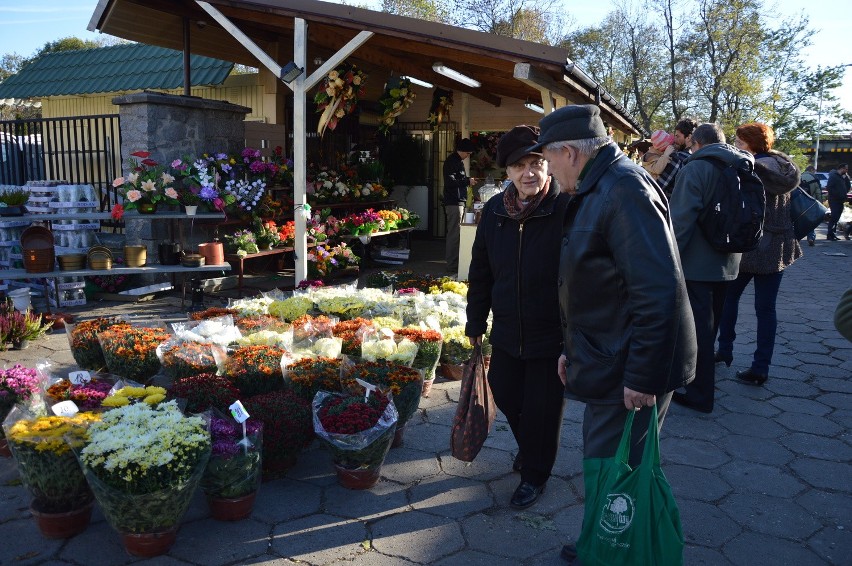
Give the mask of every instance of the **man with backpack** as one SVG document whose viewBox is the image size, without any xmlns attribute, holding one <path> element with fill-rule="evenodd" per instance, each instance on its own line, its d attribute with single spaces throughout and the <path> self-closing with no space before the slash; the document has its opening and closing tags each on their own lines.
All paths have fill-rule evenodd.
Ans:
<svg viewBox="0 0 852 566">
<path fill-rule="evenodd" d="M 717 124 L 706 123 L 698 126 L 692 133 L 693 152 L 677 176 L 670 204 L 670 210 L 696 329 L 697 347 L 696 379 L 685 387 L 686 393 L 675 392 L 672 398 L 674 402 L 704 413 L 712 413 L 714 402 L 715 378 L 714 344 L 726 292 L 727 283 L 737 278 L 741 254 L 717 249 L 700 226 L 706 215 L 719 205 L 718 193 L 724 188 L 724 167 L 741 165 L 753 170 L 754 158 L 749 154 L 725 143 L 725 135 Z"/>
<path fill-rule="evenodd" d="M 800 187 L 807 193 L 818 201 L 823 202 L 822 190 L 819 179 L 815 176 L 815 167 L 811 165 L 806 167 L 805 171 L 801 174 Z M 815 231 L 813 230 L 807 235 L 808 245 L 811 246 L 815 246 Z"/>
</svg>

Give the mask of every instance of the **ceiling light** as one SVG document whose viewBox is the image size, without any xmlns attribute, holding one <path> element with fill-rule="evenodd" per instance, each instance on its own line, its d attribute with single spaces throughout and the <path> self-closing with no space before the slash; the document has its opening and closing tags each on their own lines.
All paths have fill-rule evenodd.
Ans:
<svg viewBox="0 0 852 566">
<path fill-rule="evenodd" d="M 449 78 L 472 88 L 480 88 L 481 83 L 455 70 L 445 66 L 440 62 L 435 62 L 432 67 L 434 71 Z"/>
<path fill-rule="evenodd" d="M 428 88 L 432 88 L 433 86 L 432 84 L 422 80 L 416 78 L 411 76 L 401 76 L 402 79 L 408 79 L 411 83 Z"/>
<path fill-rule="evenodd" d="M 291 61 L 281 69 L 281 73 L 280 78 L 285 83 L 289 84 L 299 76 L 304 70 L 296 65 L 294 61 Z"/>
<path fill-rule="evenodd" d="M 544 114 L 544 110 L 542 106 L 538 104 L 531 102 L 528 98 L 524 104 L 524 106 L 528 109 L 534 111 L 541 114 Z"/>
</svg>

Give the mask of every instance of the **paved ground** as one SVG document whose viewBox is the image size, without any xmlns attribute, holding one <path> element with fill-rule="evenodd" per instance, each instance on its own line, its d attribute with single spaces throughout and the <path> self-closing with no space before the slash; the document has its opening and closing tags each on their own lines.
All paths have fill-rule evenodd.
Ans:
<svg viewBox="0 0 852 566">
<path fill-rule="evenodd" d="M 704 415 L 673 405 L 662 434 L 663 467 L 679 503 L 686 540 L 685 565 L 852 565 L 852 436 L 852 345 L 837 333 L 831 321 L 837 298 L 852 282 L 852 242 L 826 242 L 822 233 L 816 246 L 786 272 L 778 301 L 779 331 L 770 380 L 760 389 L 735 382 L 734 371 L 748 367 L 756 336 L 751 287 L 743 298 L 733 367 L 717 366 L 717 400 L 714 414 Z M 520 478 L 510 470 L 515 446 L 504 420 L 498 422 L 480 456 L 469 466 L 454 460 L 448 453 L 449 428 L 457 401 L 459 382 L 439 382 L 407 427 L 404 446 L 391 451 L 382 470 L 382 481 L 369 492 L 346 491 L 336 485 L 328 453 L 313 445 L 286 478 L 264 483 L 252 518 L 238 523 L 219 523 L 208 518 L 204 499 L 196 497 L 169 555 L 156 560 L 158 564 L 352 564 L 376 566 L 411 564 L 460 565 L 558 565 L 560 546 L 578 532 L 582 518 L 582 487 L 580 437 L 581 404 L 567 404 L 560 451 L 553 477 L 539 503 L 522 513 L 506 505 Z M 11 460 L 0 458 L 0 564 L 110 564 L 134 563 L 98 510 L 87 532 L 66 542 L 42 539 L 27 511 L 28 501 Z M 73 363 L 63 334 L 58 333 L 24 351 L 0 353 L 3 362 L 31 364 L 48 358 L 60 368 Z M 162 299 L 141 305 L 106 303 L 85 308 L 84 315 L 130 311 L 180 316 L 179 300 Z M 412 268 L 434 273 L 443 271 L 443 242 L 414 240 Z"/>
</svg>

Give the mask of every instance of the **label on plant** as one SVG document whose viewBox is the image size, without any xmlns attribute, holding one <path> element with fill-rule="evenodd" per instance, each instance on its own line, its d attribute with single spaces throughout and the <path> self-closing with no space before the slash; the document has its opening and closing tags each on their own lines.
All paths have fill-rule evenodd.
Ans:
<svg viewBox="0 0 852 566">
<path fill-rule="evenodd" d="M 381 328 L 379 332 L 382 337 L 386 339 L 391 339 L 395 336 L 394 335 L 393 331 L 389 328 Z"/>
<path fill-rule="evenodd" d="M 77 371 L 69 372 L 68 377 L 69 381 L 73 384 L 83 384 L 87 383 L 91 381 L 91 377 L 90 372 L 83 370 Z"/>
<path fill-rule="evenodd" d="M 359 378 L 355 378 L 355 381 L 360 385 L 365 388 L 365 402 L 369 397 L 370 393 L 374 392 L 378 389 L 376 386 Z"/>
<path fill-rule="evenodd" d="M 239 423 L 244 423 L 250 416 L 242 404 L 238 399 L 231 405 L 229 407 L 231 414 L 235 420 Z"/>
<path fill-rule="evenodd" d="M 51 409 L 55 415 L 60 416 L 72 416 L 80 412 L 77 406 L 72 400 L 67 400 L 56 404 L 52 405 Z"/>
</svg>

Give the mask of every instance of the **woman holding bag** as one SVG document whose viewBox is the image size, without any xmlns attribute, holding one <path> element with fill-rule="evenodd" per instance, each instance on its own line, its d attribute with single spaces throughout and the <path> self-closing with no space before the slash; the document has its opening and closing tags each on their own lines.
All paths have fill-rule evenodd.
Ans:
<svg viewBox="0 0 852 566">
<path fill-rule="evenodd" d="M 488 379 L 497 406 L 506 417 L 519 448 L 512 468 L 521 473 L 521 481 L 511 498 L 510 505 L 517 509 L 527 508 L 538 500 L 550 476 L 557 452 L 564 405 L 564 386 L 558 375 L 556 363 L 562 350 L 561 330 L 557 297 L 557 271 L 563 218 L 569 195 L 561 193 L 548 174 L 548 165 L 540 153 L 531 151 L 531 147 L 538 142 L 538 127 L 521 125 L 508 132 L 498 142 L 497 161 L 506 171 L 511 184 L 503 193 L 492 198 L 485 204 L 473 245 L 469 276 L 466 334 L 474 345 L 480 343 L 486 330 L 489 312 L 494 313 L 490 341 L 493 347 Z"/>
</svg>

